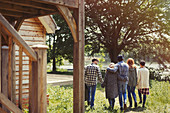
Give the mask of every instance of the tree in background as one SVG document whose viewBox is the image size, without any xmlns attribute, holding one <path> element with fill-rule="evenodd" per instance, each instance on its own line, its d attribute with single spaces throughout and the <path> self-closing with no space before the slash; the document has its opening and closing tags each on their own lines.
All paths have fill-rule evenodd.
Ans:
<svg viewBox="0 0 170 113">
<path fill-rule="evenodd" d="M 91 54 L 98 53 L 102 47 L 108 54 L 109 52 L 109 56 L 112 62 L 117 62 L 117 55 L 121 53 L 122 49 L 125 52 L 132 52 L 136 53 L 137 57 L 140 57 L 140 55 L 146 55 L 150 56 L 160 63 L 166 61 L 170 62 L 170 38 L 169 40 L 170 15 L 169 9 L 170 1 L 166 0 L 86 0 L 85 8 L 86 22 L 86 51 L 91 51 L 90 55 Z"/>
<path fill-rule="evenodd" d="M 73 62 L 73 38 L 70 30 L 69 29 L 68 25 L 67 24 L 61 15 L 57 14 L 53 15 L 53 17 L 56 23 L 58 28 L 56 30 L 54 34 L 47 34 L 48 37 L 47 44 L 49 47 L 49 49 L 47 51 L 47 59 L 48 63 L 52 61 L 53 67 L 52 72 L 56 71 L 56 65 L 60 65 L 59 66 L 63 64 L 63 60 L 66 59 L 64 60 L 69 60 L 69 62 Z"/>
</svg>

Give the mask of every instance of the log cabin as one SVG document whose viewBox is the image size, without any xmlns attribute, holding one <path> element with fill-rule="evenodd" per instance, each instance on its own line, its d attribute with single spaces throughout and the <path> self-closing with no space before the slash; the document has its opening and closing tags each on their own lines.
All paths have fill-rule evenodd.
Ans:
<svg viewBox="0 0 170 113">
<path fill-rule="evenodd" d="M 64 18 L 68 25 L 72 33 L 74 40 L 74 56 L 73 66 L 74 70 L 73 75 L 73 113 L 84 113 L 84 83 L 83 79 L 84 57 L 84 0 L 0 0 L 0 51 L 0 76 L 0 112 L 5 113 L 11 112 L 16 113 L 22 113 L 24 108 L 23 104 L 24 96 L 24 92 L 26 92 L 29 98 L 28 107 L 30 113 L 46 113 L 47 111 L 46 84 L 47 86 L 46 77 L 46 63 L 47 53 L 46 51 L 48 47 L 45 44 L 45 33 L 54 31 L 56 26 L 51 19 L 49 15 L 57 13 L 61 14 Z M 34 28 L 30 27 L 34 23 Z M 39 24 L 38 26 L 35 24 Z"/>
</svg>

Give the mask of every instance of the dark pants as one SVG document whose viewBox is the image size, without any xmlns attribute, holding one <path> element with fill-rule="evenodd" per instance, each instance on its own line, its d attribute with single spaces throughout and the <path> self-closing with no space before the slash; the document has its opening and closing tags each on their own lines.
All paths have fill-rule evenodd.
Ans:
<svg viewBox="0 0 170 113">
<path fill-rule="evenodd" d="M 109 103 L 111 108 L 113 109 L 114 107 L 115 99 L 114 98 L 112 99 L 108 98 Z"/>
<path fill-rule="evenodd" d="M 138 89 L 138 93 L 140 101 L 141 103 L 142 101 L 142 95 L 140 91 Z M 143 95 L 143 106 L 145 106 L 146 99 L 146 95 Z"/>
<path fill-rule="evenodd" d="M 137 103 L 135 91 L 135 87 L 133 87 L 127 86 L 128 93 L 128 97 L 130 105 L 131 107 L 132 105 L 132 100 L 131 93 L 133 97 L 135 103 Z"/>
<path fill-rule="evenodd" d="M 96 89 L 96 85 L 92 85 L 94 86 L 87 86 L 88 92 L 88 104 L 89 102 L 92 108 L 94 105 L 95 95 Z"/>
<path fill-rule="evenodd" d="M 119 103 L 121 108 L 123 108 L 123 104 L 122 95 L 124 99 L 124 104 L 126 104 L 127 100 L 126 94 L 127 84 L 123 83 L 118 83 L 119 99 Z"/>
</svg>

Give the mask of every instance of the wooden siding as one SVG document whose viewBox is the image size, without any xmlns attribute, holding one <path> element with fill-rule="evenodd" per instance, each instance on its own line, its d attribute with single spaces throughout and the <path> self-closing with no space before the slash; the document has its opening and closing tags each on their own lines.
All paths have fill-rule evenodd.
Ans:
<svg viewBox="0 0 170 113">
<path fill-rule="evenodd" d="M 30 19 L 25 19 L 20 28 L 19 33 L 21 36 L 26 42 L 29 46 L 31 46 L 39 44 L 45 45 L 46 39 L 46 32 L 45 28 L 39 20 L 38 18 L 34 18 Z M 29 107 L 25 105 L 28 104 L 29 92 L 29 58 L 23 51 L 22 53 L 22 99 L 22 106 L 23 108 L 27 108 Z M 19 90 L 19 48 L 17 45 L 15 48 L 15 57 L 16 63 L 15 61 L 16 71 L 16 101 L 17 99 L 16 103 L 18 106 L 19 100 L 19 96 L 18 98 Z"/>
</svg>

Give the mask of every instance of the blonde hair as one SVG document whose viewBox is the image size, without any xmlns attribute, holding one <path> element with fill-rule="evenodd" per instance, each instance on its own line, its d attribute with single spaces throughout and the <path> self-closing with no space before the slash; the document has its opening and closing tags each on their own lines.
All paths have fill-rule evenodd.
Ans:
<svg viewBox="0 0 170 113">
<path fill-rule="evenodd" d="M 132 58 L 128 58 L 127 63 L 128 65 L 136 68 L 135 64 L 134 63 L 134 59 Z"/>
</svg>

